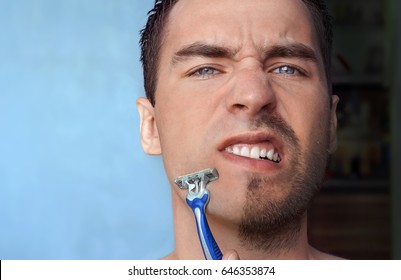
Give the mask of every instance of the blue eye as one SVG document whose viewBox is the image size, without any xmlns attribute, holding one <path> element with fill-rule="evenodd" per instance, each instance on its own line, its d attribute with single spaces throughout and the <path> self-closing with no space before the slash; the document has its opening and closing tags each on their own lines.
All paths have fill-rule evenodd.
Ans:
<svg viewBox="0 0 401 280">
<path fill-rule="evenodd" d="M 191 75 L 197 76 L 201 78 L 207 78 L 207 77 L 215 75 L 220 73 L 221 72 L 215 69 L 216 68 L 208 67 L 203 67 L 198 69 Z"/>
<path fill-rule="evenodd" d="M 295 75 L 300 74 L 300 71 L 297 69 L 293 67 L 286 65 L 282 66 L 281 66 L 273 70 L 273 73 L 278 74 L 291 75 Z"/>
</svg>

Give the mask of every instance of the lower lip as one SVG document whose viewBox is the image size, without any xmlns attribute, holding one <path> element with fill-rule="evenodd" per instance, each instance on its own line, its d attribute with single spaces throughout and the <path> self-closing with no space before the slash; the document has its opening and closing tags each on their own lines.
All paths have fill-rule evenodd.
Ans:
<svg viewBox="0 0 401 280">
<path fill-rule="evenodd" d="M 230 153 L 226 151 L 222 151 L 222 154 L 225 159 L 239 166 L 252 172 L 258 172 L 262 173 L 275 171 L 281 169 L 283 160 L 280 161 L 280 163 L 276 163 L 269 160 L 259 160 L 241 156 Z"/>
</svg>

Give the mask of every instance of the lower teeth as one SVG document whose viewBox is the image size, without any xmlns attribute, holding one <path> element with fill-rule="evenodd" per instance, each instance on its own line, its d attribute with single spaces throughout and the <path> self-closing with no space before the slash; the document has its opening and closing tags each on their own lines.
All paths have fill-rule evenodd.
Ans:
<svg viewBox="0 0 401 280">
<path fill-rule="evenodd" d="M 267 160 L 277 163 L 279 162 L 277 161 L 272 160 L 274 159 L 270 160 L 269 158 L 265 157 L 259 157 L 260 160 Z"/>
</svg>

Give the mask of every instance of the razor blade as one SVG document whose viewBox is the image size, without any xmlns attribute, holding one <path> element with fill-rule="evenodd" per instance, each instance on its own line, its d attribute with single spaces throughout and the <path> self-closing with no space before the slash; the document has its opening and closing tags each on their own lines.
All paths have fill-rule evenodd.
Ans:
<svg viewBox="0 0 401 280">
<path fill-rule="evenodd" d="M 220 177 L 219 176 L 217 169 L 213 168 L 208 168 L 210 169 L 206 169 L 179 177 L 175 179 L 175 183 L 179 188 L 184 189 L 189 189 L 193 191 L 194 188 L 198 190 L 196 190 L 198 192 L 205 188 L 208 183 L 216 180 Z"/>
</svg>

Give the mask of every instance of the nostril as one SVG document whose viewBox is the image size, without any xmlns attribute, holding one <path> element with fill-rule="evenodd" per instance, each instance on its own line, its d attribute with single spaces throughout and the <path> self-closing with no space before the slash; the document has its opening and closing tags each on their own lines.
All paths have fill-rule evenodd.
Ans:
<svg viewBox="0 0 401 280">
<path fill-rule="evenodd" d="M 267 104 L 261 108 L 261 111 L 272 111 L 272 107 L 273 108 L 275 107 L 270 104 Z"/>
<path fill-rule="evenodd" d="M 240 111 L 245 111 L 249 108 L 245 105 L 241 104 L 234 104 L 233 107 L 235 110 Z M 260 108 L 260 111 L 273 111 L 271 110 L 275 107 L 270 104 L 268 104 L 264 105 L 264 106 Z"/>
<path fill-rule="evenodd" d="M 234 104 L 234 106 L 236 109 L 243 110 L 247 108 L 246 105 L 240 104 Z"/>
</svg>

